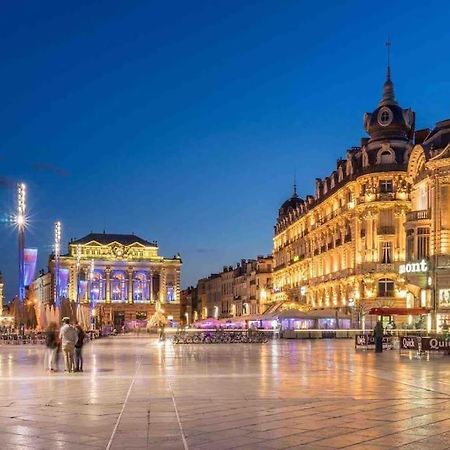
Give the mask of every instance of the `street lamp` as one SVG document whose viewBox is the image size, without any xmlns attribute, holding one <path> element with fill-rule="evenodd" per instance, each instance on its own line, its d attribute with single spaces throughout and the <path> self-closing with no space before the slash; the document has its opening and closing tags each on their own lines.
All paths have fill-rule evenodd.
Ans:
<svg viewBox="0 0 450 450">
<path fill-rule="evenodd" d="M 23 302 L 25 298 L 25 279 L 24 268 L 24 256 L 25 238 L 24 234 L 26 222 L 26 187 L 24 183 L 17 183 L 17 212 L 15 220 L 16 224 L 18 228 L 18 237 L 19 259 L 19 295 L 20 307 L 23 307 Z"/>
<path fill-rule="evenodd" d="M 76 267 L 76 297 L 77 305 L 79 305 L 80 301 L 79 295 L 80 285 L 80 271 L 81 251 L 81 246 L 79 243 L 76 248 L 76 262 L 77 260 Z"/>
<path fill-rule="evenodd" d="M 55 279 L 54 283 L 55 289 L 55 293 L 54 298 L 55 302 L 55 306 L 60 307 L 60 294 L 59 290 L 60 290 L 59 278 L 60 266 L 59 268 L 60 258 L 61 234 L 61 222 L 57 221 L 54 225 L 54 265 Z"/>
</svg>

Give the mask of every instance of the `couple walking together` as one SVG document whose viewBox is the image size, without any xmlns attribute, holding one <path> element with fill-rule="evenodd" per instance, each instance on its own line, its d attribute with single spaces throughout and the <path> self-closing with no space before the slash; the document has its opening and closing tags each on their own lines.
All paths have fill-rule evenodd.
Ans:
<svg viewBox="0 0 450 450">
<path fill-rule="evenodd" d="M 63 352 L 64 356 L 65 372 L 83 372 L 83 367 L 82 348 L 84 343 L 85 333 L 81 326 L 77 322 L 74 327 L 70 323 L 70 319 L 66 317 L 63 319 L 63 323 L 58 336 L 55 323 L 50 324 L 46 338 L 46 344 L 47 348 L 46 355 L 46 368 L 50 371 L 57 371 L 58 361 L 58 355 L 61 348 Z"/>
</svg>

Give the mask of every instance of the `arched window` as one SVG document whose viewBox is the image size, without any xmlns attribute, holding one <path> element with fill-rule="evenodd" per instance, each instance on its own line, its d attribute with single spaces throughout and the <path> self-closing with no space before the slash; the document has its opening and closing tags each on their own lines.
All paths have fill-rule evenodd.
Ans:
<svg viewBox="0 0 450 450">
<path fill-rule="evenodd" d="M 394 295 L 394 281 L 386 278 L 385 278 L 378 280 L 378 296 L 381 297 L 393 297 Z"/>
</svg>

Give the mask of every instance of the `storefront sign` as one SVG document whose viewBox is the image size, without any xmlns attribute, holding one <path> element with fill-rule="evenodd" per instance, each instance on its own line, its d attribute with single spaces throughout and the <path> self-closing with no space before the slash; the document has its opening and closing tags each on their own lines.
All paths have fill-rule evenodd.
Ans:
<svg viewBox="0 0 450 450">
<path fill-rule="evenodd" d="M 415 336 L 405 336 L 401 338 L 400 339 L 400 348 L 406 350 L 419 350 L 419 338 Z"/>
<path fill-rule="evenodd" d="M 446 351 L 450 352 L 450 339 L 446 339 L 442 337 L 433 338 L 427 337 L 423 337 L 421 340 L 422 351 Z"/>
<path fill-rule="evenodd" d="M 355 338 L 355 346 L 364 346 L 373 345 L 375 344 L 374 337 L 370 335 L 356 335 Z"/>
<path fill-rule="evenodd" d="M 412 273 L 424 273 L 428 271 L 428 265 L 427 261 L 423 260 L 419 261 L 421 262 L 412 262 L 400 265 L 399 268 L 399 274 Z"/>
<path fill-rule="evenodd" d="M 361 347 L 374 346 L 375 344 L 375 339 L 373 335 L 356 335 L 355 338 L 355 346 L 357 347 Z M 388 336 L 384 336 L 383 339 L 383 343 L 384 345 L 392 343 L 391 342 L 391 338 Z"/>
<path fill-rule="evenodd" d="M 439 289 L 439 306 L 442 307 L 446 308 L 450 308 L 450 289 Z"/>
</svg>

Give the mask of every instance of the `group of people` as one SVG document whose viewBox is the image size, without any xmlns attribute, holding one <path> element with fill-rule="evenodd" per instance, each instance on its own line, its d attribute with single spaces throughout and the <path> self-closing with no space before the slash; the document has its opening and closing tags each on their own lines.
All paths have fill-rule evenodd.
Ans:
<svg viewBox="0 0 450 450">
<path fill-rule="evenodd" d="M 64 372 L 83 372 L 83 364 L 82 349 L 86 335 L 84 331 L 79 323 L 71 324 L 69 318 L 65 317 L 58 334 L 56 322 L 50 323 L 46 333 L 45 369 L 49 372 L 54 372 L 58 371 L 59 355 L 62 349 L 64 357 Z"/>
</svg>

